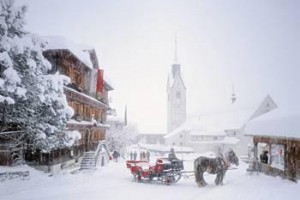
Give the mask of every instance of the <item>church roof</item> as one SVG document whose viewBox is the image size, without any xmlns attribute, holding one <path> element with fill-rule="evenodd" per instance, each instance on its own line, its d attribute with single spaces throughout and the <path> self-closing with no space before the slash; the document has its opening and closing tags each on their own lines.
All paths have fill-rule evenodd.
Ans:
<svg viewBox="0 0 300 200">
<path fill-rule="evenodd" d="M 238 130 L 245 126 L 248 121 L 253 119 L 276 108 L 277 107 L 275 103 L 268 94 L 260 103 L 245 107 L 237 101 L 232 104 L 227 103 L 227 104 L 217 111 L 206 114 L 197 114 L 190 115 L 184 123 L 176 129 L 170 133 L 165 136 L 166 139 L 174 136 L 178 134 L 183 131 L 191 132 L 192 133 L 196 133 L 199 135 L 225 135 L 225 130 Z"/>
<path fill-rule="evenodd" d="M 168 76 L 168 84 L 167 89 L 172 88 L 175 82 L 175 80 L 180 80 L 182 83 L 184 87 L 185 88 L 186 88 L 181 74 L 180 72 L 177 72 L 173 78 L 173 75 L 171 71 Z"/>
<path fill-rule="evenodd" d="M 225 130 L 233 130 L 242 128 L 242 127 L 247 121 L 251 116 L 253 112 L 245 111 L 237 111 L 235 112 L 222 112 L 203 115 L 196 117 L 191 117 L 186 120 L 183 124 L 173 131 L 165 136 L 165 138 L 170 138 L 178 134 L 183 131 L 190 132 L 190 134 L 197 135 L 207 135 L 220 136 L 225 135 Z"/>
</svg>

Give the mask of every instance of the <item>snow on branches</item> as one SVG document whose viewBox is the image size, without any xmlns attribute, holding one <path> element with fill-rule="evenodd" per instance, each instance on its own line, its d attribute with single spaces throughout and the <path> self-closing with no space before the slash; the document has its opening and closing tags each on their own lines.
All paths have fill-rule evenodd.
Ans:
<svg viewBox="0 0 300 200">
<path fill-rule="evenodd" d="M 42 53 L 44 46 L 43 41 L 37 36 L 29 33 L 24 30 L 24 15 L 26 11 L 26 7 L 14 7 L 14 0 L 0 0 L 0 132 L 15 129 L 23 130 L 27 132 L 27 140 L 36 145 L 36 147 L 46 151 L 68 144 L 67 137 L 64 131 L 67 122 L 73 114 L 73 110 L 68 105 L 63 90 L 63 86 L 68 81 L 66 77 L 58 74 L 47 74 L 52 66 L 44 57 Z"/>
</svg>

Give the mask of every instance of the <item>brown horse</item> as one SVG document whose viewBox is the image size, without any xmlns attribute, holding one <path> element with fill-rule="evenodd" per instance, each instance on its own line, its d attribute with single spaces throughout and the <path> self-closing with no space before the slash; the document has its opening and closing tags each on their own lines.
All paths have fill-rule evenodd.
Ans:
<svg viewBox="0 0 300 200">
<path fill-rule="evenodd" d="M 194 167 L 195 179 L 198 186 L 201 187 L 207 185 L 203 177 L 203 172 L 207 172 L 211 174 L 217 174 L 215 181 L 216 186 L 217 185 L 222 185 L 223 183 L 223 179 L 227 170 L 231 163 L 232 164 L 239 165 L 239 160 L 235 153 L 231 148 L 225 155 L 221 155 L 221 154 L 215 158 L 209 158 L 202 156 L 198 157 L 194 162 Z"/>
</svg>

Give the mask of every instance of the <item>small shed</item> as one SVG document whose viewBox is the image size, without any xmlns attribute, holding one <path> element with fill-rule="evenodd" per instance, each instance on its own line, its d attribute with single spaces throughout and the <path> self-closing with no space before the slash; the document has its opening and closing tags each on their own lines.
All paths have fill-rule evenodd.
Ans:
<svg viewBox="0 0 300 200">
<path fill-rule="evenodd" d="M 246 127 L 245 132 L 245 136 L 253 136 L 254 150 L 254 162 L 259 163 L 260 169 L 263 172 L 270 175 L 279 176 L 289 179 L 296 182 L 300 177 L 300 114 L 282 112 L 279 108 L 274 111 L 270 112 L 267 114 L 251 121 L 249 123 Z M 259 161 L 259 157 L 262 151 L 268 151 L 268 159 L 267 163 L 262 163 Z"/>
</svg>

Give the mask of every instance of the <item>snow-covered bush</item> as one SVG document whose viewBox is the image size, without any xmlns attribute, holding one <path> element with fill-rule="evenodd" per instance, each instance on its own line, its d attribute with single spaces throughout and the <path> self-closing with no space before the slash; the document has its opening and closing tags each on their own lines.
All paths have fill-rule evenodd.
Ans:
<svg viewBox="0 0 300 200">
<path fill-rule="evenodd" d="M 48 151 L 53 148 L 60 147 L 65 145 L 65 135 L 63 131 L 69 118 L 73 115 L 73 111 L 68 105 L 63 90 L 63 86 L 66 80 L 65 77 L 58 74 L 47 74 L 52 66 L 44 57 L 42 53 L 44 44 L 38 36 L 29 33 L 24 30 L 24 15 L 26 11 L 26 6 L 16 7 L 13 0 L 0 0 L 0 131 L 17 130 L 23 130 L 27 132 L 27 139 L 37 147 L 45 151 Z"/>
</svg>

